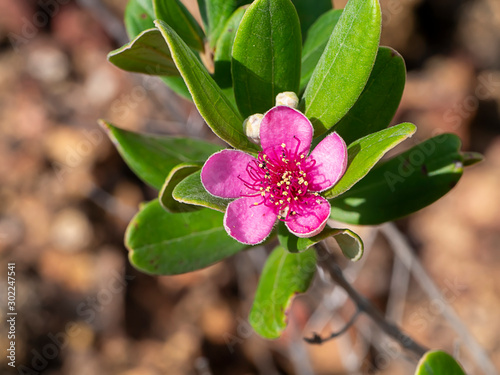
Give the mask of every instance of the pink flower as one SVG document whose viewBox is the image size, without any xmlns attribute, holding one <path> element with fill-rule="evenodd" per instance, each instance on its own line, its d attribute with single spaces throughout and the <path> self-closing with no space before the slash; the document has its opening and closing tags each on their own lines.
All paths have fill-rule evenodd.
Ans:
<svg viewBox="0 0 500 375">
<path fill-rule="evenodd" d="M 284 106 L 277 106 L 268 111 L 262 119 L 260 131 L 260 138 L 263 151 L 259 153 L 257 158 L 238 150 L 223 150 L 212 155 L 203 166 L 201 173 L 202 184 L 209 193 L 220 198 L 238 198 L 228 205 L 224 218 L 224 226 L 229 235 L 242 243 L 254 245 L 261 242 L 270 234 L 277 219 L 283 221 L 291 232 L 299 237 L 310 237 L 320 233 L 325 226 L 331 210 L 329 202 L 317 193 L 330 188 L 338 182 L 345 172 L 347 165 L 347 148 L 342 138 L 336 133 L 330 134 L 309 154 L 313 133 L 313 128 L 309 120 L 300 112 L 292 108 Z"/>
</svg>

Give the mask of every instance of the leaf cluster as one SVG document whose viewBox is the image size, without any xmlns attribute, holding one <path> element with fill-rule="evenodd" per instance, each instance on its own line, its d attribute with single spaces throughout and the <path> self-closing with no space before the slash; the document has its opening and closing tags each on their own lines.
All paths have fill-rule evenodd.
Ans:
<svg viewBox="0 0 500 375">
<path fill-rule="evenodd" d="M 462 153 L 459 137 L 451 134 L 442 134 L 414 146 L 388 160 L 382 159 L 386 153 L 414 134 L 416 126 L 407 122 L 389 127 L 402 97 L 406 76 L 404 59 L 393 49 L 380 46 L 381 16 L 379 0 L 349 0 L 345 9 L 333 9 L 331 0 L 316 0 L 312 7 L 309 0 L 234 0 L 197 0 L 203 23 L 199 24 L 179 0 L 130 0 L 125 13 L 125 22 L 131 42 L 109 53 L 109 61 L 127 71 L 159 76 L 173 91 L 193 102 L 209 127 L 231 147 L 255 154 L 259 148 L 249 141 L 242 128 L 243 119 L 255 113 L 264 113 L 275 105 L 276 94 L 286 91 L 296 92 L 300 99 L 299 108 L 313 123 L 316 144 L 333 131 L 341 135 L 348 145 L 348 168 L 340 182 L 323 194 L 332 204 L 331 218 L 347 224 L 376 225 L 408 215 L 434 202 L 448 192 L 460 179 L 464 167 L 480 160 L 480 156 Z M 208 266 L 246 248 L 226 235 L 222 222 L 223 214 L 230 200 L 213 197 L 201 185 L 200 171 L 205 159 L 222 148 L 207 141 L 130 132 L 103 121 L 103 125 L 125 161 L 142 180 L 159 191 L 158 199 L 144 205 L 128 227 L 126 238 L 131 263 L 143 272 L 159 275 L 179 274 Z M 295 238 L 280 224 L 276 231 L 280 244 L 271 254 L 264 269 L 250 316 L 251 323 L 260 334 L 269 338 L 278 338 L 286 324 L 286 312 L 294 295 L 306 291 L 315 273 L 315 253 L 309 248 L 323 239 L 333 237 L 346 257 L 354 261 L 362 256 L 363 244 L 358 235 L 346 228 L 326 228 L 320 235 L 305 239 Z"/>
</svg>

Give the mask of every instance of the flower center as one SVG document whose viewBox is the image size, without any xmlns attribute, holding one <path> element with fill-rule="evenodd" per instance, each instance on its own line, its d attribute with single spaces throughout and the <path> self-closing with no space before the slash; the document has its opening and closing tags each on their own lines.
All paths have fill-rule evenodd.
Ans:
<svg viewBox="0 0 500 375">
<path fill-rule="evenodd" d="M 312 193 L 308 191 L 312 178 L 312 170 L 316 162 L 312 157 L 308 157 L 304 154 L 299 152 L 300 143 L 297 139 L 298 144 L 294 149 L 290 149 L 284 143 L 279 146 L 267 149 L 259 153 L 258 158 L 252 161 L 248 164 L 246 169 L 249 177 L 249 181 L 242 179 L 247 187 L 255 191 L 251 196 L 261 196 L 262 200 L 254 205 L 264 204 L 273 209 L 279 219 L 285 221 L 289 215 L 300 215 L 303 211 L 316 203 L 316 197 L 319 193 Z"/>
</svg>

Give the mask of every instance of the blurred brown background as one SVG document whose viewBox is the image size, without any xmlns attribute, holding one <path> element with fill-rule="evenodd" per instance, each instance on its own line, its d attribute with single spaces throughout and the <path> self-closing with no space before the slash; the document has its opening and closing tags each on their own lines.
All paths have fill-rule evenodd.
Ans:
<svg viewBox="0 0 500 375">
<path fill-rule="evenodd" d="M 340 329 L 354 309 L 341 292 L 318 279 L 310 293 L 294 301 L 289 328 L 281 339 L 272 342 L 256 337 L 246 320 L 266 250 L 261 248 L 241 254 L 202 271 L 174 277 L 150 277 L 130 268 L 122 239 L 127 224 L 141 201 L 153 199 L 156 193 L 143 185 L 126 167 L 95 120 L 102 117 L 126 129 L 172 134 L 183 134 L 214 139 L 191 103 L 176 97 L 157 80 L 120 71 L 106 61 L 106 53 L 127 41 L 121 22 L 126 0 L 0 0 L 0 259 L 0 309 L 3 322 L 0 330 L 1 374 L 117 374 L 130 375 L 233 374 L 411 374 L 415 364 L 363 317 L 345 336 L 321 346 L 308 346 L 301 340 L 314 330 L 326 333 Z M 369 248 L 362 264 L 345 266 L 350 277 L 356 278 L 355 286 L 423 344 L 456 353 L 471 374 L 494 373 L 493 366 L 500 370 L 500 188 L 500 2 L 496 0 L 382 0 L 384 23 L 382 44 L 396 48 L 405 57 L 409 72 L 404 97 L 394 122 L 412 121 L 420 130 L 407 144 L 431 137 L 436 131 L 454 132 L 462 138 L 465 149 L 484 153 L 487 161 L 467 170 L 459 185 L 442 200 L 397 224 L 408 237 L 442 296 L 431 299 L 407 272 L 378 229 L 360 229 Z M 7 365 L 7 262 L 16 262 L 16 371 Z M 481 368 L 456 325 L 442 315 L 451 306 L 491 363 L 488 371 Z"/>
</svg>

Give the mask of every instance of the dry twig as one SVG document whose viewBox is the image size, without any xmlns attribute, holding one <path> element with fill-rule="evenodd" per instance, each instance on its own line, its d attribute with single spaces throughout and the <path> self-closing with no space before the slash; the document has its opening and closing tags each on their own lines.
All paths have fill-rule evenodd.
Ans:
<svg viewBox="0 0 500 375">
<path fill-rule="evenodd" d="M 365 298 L 357 292 L 345 278 L 341 269 L 334 261 L 327 249 L 321 243 L 315 247 L 318 254 L 318 263 L 331 277 L 336 284 L 346 291 L 346 292 L 356 305 L 358 310 L 366 314 L 389 336 L 396 340 L 402 347 L 414 353 L 419 357 L 423 356 L 428 350 L 428 349 L 419 344 L 407 335 L 402 332 L 399 327 L 385 319 L 382 313 L 378 310 Z"/>
<path fill-rule="evenodd" d="M 392 222 L 381 226 L 381 231 L 386 237 L 395 253 L 402 261 L 411 272 L 422 288 L 432 300 L 442 301 L 446 302 L 446 299 L 427 273 L 415 254 L 404 235 L 403 235 Z M 498 373 L 495 367 L 484 350 L 470 333 L 452 307 L 447 303 L 443 303 L 442 315 L 450 324 L 474 358 L 476 363 L 486 375 L 494 375 Z"/>
</svg>

